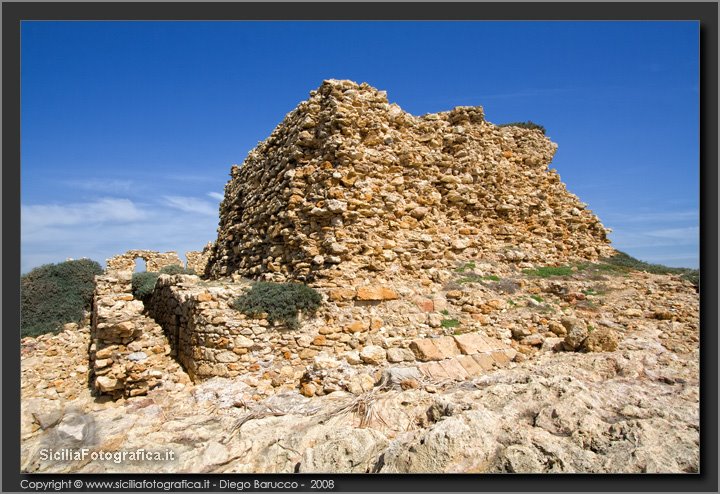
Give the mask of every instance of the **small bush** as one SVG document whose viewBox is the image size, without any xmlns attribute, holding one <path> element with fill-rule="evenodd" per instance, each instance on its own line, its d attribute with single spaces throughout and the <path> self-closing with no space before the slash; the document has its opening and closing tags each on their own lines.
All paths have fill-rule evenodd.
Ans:
<svg viewBox="0 0 720 494">
<path fill-rule="evenodd" d="M 530 298 L 534 300 L 539 303 L 545 302 L 544 301 L 544 300 L 541 296 L 537 295 L 530 295 Z"/>
<path fill-rule="evenodd" d="M 290 328 L 295 329 L 299 328 L 298 311 L 311 316 L 315 313 L 321 304 L 322 298 L 317 291 L 306 285 L 298 283 L 286 283 L 256 282 L 248 292 L 234 300 L 232 307 L 251 317 L 256 317 L 262 314 L 267 314 L 268 321 L 272 323 L 279 322 L 286 324 Z"/>
<path fill-rule="evenodd" d="M 98 262 L 87 259 L 82 259 L 53 264 L 47 264 L 34 269 L 21 277 L 21 336 L 34 336 L 45 333 L 57 332 L 64 323 L 80 322 L 84 310 L 90 309 L 95 284 L 94 277 L 104 272 Z"/>
<path fill-rule="evenodd" d="M 517 127 L 534 130 L 540 130 L 544 134 L 547 132 L 544 126 L 538 124 L 531 121 L 527 121 L 525 122 L 514 122 L 502 124 L 498 125 L 498 127 Z"/>
<path fill-rule="evenodd" d="M 182 266 L 178 265 L 167 265 L 160 269 L 160 274 L 177 275 L 177 274 L 194 275 L 196 274 L 194 270 L 190 268 L 186 268 Z"/>
<path fill-rule="evenodd" d="M 194 270 L 178 265 L 168 265 L 161 268 L 159 272 L 152 272 L 146 271 L 133 273 L 132 280 L 132 293 L 135 298 L 142 301 L 147 302 L 149 296 L 153 293 L 157 280 L 161 274 L 173 275 L 180 274 L 184 274 L 195 275 Z"/>
<path fill-rule="evenodd" d="M 135 298 L 142 301 L 146 301 L 153 291 L 160 273 L 156 272 L 144 272 L 137 272 L 132 275 L 132 293 Z"/>
<path fill-rule="evenodd" d="M 550 266 L 541 267 L 534 269 L 527 269 L 522 272 L 527 275 L 545 278 L 555 276 L 567 276 L 573 273 L 571 266 L 560 266 L 556 267 Z"/>
<path fill-rule="evenodd" d="M 458 326 L 459 326 L 460 322 L 458 320 L 454 319 L 443 319 L 441 322 L 441 327 L 444 328 L 454 328 Z"/>
</svg>

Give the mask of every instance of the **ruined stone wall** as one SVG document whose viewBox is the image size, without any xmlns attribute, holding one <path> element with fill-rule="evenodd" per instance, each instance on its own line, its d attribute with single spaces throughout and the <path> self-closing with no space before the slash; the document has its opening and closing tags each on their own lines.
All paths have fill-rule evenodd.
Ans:
<svg viewBox="0 0 720 494">
<path fill-rule="evenodd" d="M 110 395 L 115 397 L 144 395 L 151 388 L 159 384 L 164 375 L 173 368 L 173 363 L 169 357 L 170 348 L 161 327 L 143 313 L 144 307 L 142 301 L 134 300 L 131 290 L 132 271 L 126 271 L 96 276 L 96 286 L 94 294 L 91 327 L 91 345 L 89 351 L 91 383 L 97 393 Z"/>
<path fill-rule="evenodd" d="M 201 281 L 197 276 L 179 275 L 161 275 L 156 286 L 150 311 L 156 321 L 164 327 L 173 349 L 173 354 L 195 382 L 216 376 L 255 379 L 288 389 L 299 389 L 308 396 L 342 390 L 358 393 L 372 389 L 379 377 L 378 370 L 384 366 L 416 367 L 415 371 L 433 379 L 464 379 L 506 364 L 517 354 L 510 344 L 469 323 L 463 324 L 462 330 L 442 328 L 436 311 L 453 303 L 440 296 L 433 300 L 404 297 L 388 286 L 377 286 L 323 290 L 324 306 L 316 317 L 305 319 L 297 330 L 270 324 L 267 320 L 247 317 L 231 307 L 232 301 L 249 287 L 248 283 Z M 496 303 L 489 312 L 501 310 Z"/>
<path fill-rule="evenodd" d="M 197 275 L 203 275 L 205 272 L 212 248 L 212 243 L 208 243 L 202 251 L 190 251 L 185 253 L 187 261 L 186 267 L 193 270 Z"/>
<path fill-rule="evenodd" d="M 271 325 L 267 320 L 249 318 L 231 307 L 232 301 L 250 286 L 246 283 L 228 283 L 202 282 L 197 277 L 178 275 L 173 276 L 161 275 L 156 285 L 151 310 L 154 319 L 164 328 L 179 362 L 183 365 L 193 379 L 202 379 L 214 376 L 234 376 L 258 369 L 259 363 L 280 367 L 289 366 L 303 371 L 318 354 L 341 355 L 365 345 L 409 346 L 411 336 L 417 336 L 421 326 L 398 325 L 397 331 L 389 331 L 382 318 L 365 308 L 354 313 L 350 308 L 337 312 L 329 319 L 323 315 L 304 321 L 300 330 L 291 330 L 281 325 Z M 388 304 L 382 309 L 392 313 L 393 309 L 390 303 L 398 297 L 392 290 L 371 287 L 360 290 L 360 296 L 376 304 Z M 424 314 L 415 320 L 428 318 Z"/>
<path fill-rule="evenodd" d="M 135 260 L 140 258 L 146 261 L 146 271 L 151 272 L 157 272 L 164 267 L 170 265 L 175 265 L 184 266 L 184 264 L 175 251 L 162 253 L 156 251 L 142 250 L 130 250 L 123 254 L 116 256 L 106 261 L 106 273 L 131 272 L 135 271 Z"/>
<path fill-rule="evenodd" d="M 272 279 L 324 280 L 328 286 L 341 286 L 359 273 L 372 273 L 380 279 L 414 274 L 418 269 L 447 268 L 466 258 L 543 263 L 564 262 L 572 258 L 592 259 L 611 253 L 603 224 L 577 197 L 568 192 L 555 171 L 547 169 L 557 146 L 539 131 L 513 127 L 498 127 L 486 121 L 480 107 L 458 107 L 451 111 L 414 117 L 388 101 L 385 93 L 364 84 L 329 80 L 290 113 L 267 139 L 250 152 L 242 166 L 233 166 L 221 207 L 218 234 L 206 272 L 213 279 L 234 274 Z"/>
</svg>

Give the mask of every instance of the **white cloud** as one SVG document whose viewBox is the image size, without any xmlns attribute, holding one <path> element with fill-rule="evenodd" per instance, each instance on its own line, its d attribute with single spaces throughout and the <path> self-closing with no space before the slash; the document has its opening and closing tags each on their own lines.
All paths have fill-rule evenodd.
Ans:
<svg viewBox="0 0 720 494">
<path fill-rule="evenodd" d="M 21 271 L 25 272 L 42 264 L 62 262 L 68 258 L 88 257 L 103 264 L 106 259 L 133 249 L 141 249 L 178 252 L 182 260 L 186 251 L 200 250 L 217 236 L 218 207 L 191 197 L 170 196 L 171 200 L 161 200 L 155 204 L 136 204 L 127 199 L 105 199 L 93 202 L 61 205 L 57 204 L 27 205 L 22 207 L 21 230 Z"/>
<path fill-rule="evenodd" d="M 190 213 L 212 216 L 218 216 L 219 212 L 217 206 L 206 201 L 198 199 L 194 197 L 182 196 L 163 196 L 163 200 L 166 205 L 178 210 Z"/>
<path fill-rule="evenodd" d="M 68 204 L 25 205 L 21 206 L 21 222 L 23 230 L 30 232 L 48 226 L 69 226 L 83 224 L 123 223 L 132 222 L 142 219 L 146 214 L 128 199 L 103 198 L 92 202 Z"/>
<path fill-rule="evenodd" d="M 208 196 L 219 201 L 222 201 L 224 198 L 224 194 L 216 192 L 208 192 Z"/>
<path fill-rule="evenodd" d="M 665 239 L 685 242 L 686 241 L 697 241 L 699 238 L 699 227 L 686 227 L 684 228 L 677 228 L 653 230 L 645 232 L 645 235 Z"/>
<path fill-rule="evenodd" d="M 127 180 L 109 179 L 105 180 L 95 179 L 87 179 L 85 180 L 68 180 L 61 182 L 65 185 L 72 187 L 95 192 L 108 193 L 128 193 L 138 186 L 131 180 Z"/>
</svg>

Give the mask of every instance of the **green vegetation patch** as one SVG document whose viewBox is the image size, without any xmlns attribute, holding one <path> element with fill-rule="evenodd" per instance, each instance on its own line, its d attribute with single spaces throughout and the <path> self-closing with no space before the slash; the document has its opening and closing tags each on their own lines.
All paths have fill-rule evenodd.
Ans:
<svg viewBox="0 0 720 494">
<path fill-rule="evenodd" d="M 196 275 L 196 273 L 193 269 L 184 267 L 179 265 L 167 265 L 160 269 L 160 274 L 177 275 L 177 274 L 192 275 Z"/>
<path fill-rule="evenodd" d="M 256 317 L 266 313 L 269 323 L 280 322 L 285 324 L 292 329 L 299 328 L 298 312 L 309 315 L 314 315 L 320 306 L 322 299 L 321 295 L 312 288 L 300 283 L 284 283 L 258 282 L 253 284 L 249 291 L 234 300 L 232 307 L 251 317 Z"/>
<path fill-rule="evenodd" d="M 156 282 L 159 276 L 159 272 L 149 272 L 139 272 L 133 273 L 131 284 L 132 295 L 138 300 L 146 301 L 153 292 L 155 287 Z"/>
<path fill-rule="evenodd" d="M 441 327 L 444 328 L 454 328 L 459 326 L 460 322 L 456 319 L 443 319 L 441 322 Z"/>
<path fill-rule="evenodd" d="M 572 267 L 568 266 L 547 266 L 534 269 L 529 269 L 523 270 L 523 273 L 529 276 L 532 276 L 546 278 L 554 276 L 568 276 L 573 274 Z"/>
<path fill-rule="evenodd" d="M 169 265 L 161 268 L 159 272 L 150 272 L 146 271 L 133 273 L 131 284 L 132 294 L 137 299 L 146 302 L 154 290 L 157 280 L 161 274 L 174 275 L 180 274 L 195 275 L 195 271 L 179 265 Z"/>
<path fill-rule="evenodd" d="M 66 261 L 58 264 L 47 264 L 34 269 L 21 277 L 21 336 L 36 336 L 40 334 L 56 332 L 60 330 L 63 324 L 81 321 L 84 310 L 90 309 L 95 283 L 94 277 L 104 272 L 97 261 L 86 259 Z"/>
</svg>

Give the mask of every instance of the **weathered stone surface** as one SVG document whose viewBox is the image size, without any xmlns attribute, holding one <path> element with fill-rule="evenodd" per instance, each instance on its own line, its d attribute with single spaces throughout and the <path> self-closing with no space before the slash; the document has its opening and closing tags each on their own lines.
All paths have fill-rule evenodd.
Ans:
<svg viewBox="0 0 720 494">
<path fill-rule="evenodd" d="M 460 348 L 458 346 L 454 337 L 448 336 L 433 339 L 433 343 L 438 350 L 442 358 L 449 358 L 461 354 Z"/>
<path fill-rule="evenodd" d="M 390 104 L 384 91 L 350 81 L 327 80 L 280 123 L 268 138 L 251 151 L 241 166 L 233 166 L 220 211 L 218 237 L 212 246 L 207 272 L 210 277 L 269 275 L 273 279 L 319 279 L 346 275 L 349 280 L 358 272 L 411 274 L 416 267 L 404 257 L 407 252 L 418 252 L 420 262 L 437 267 L 448 267 L 455 256 L 478 248 L 496 258 L 515 263 L 535 259 L 558 260 L 569 255 L 593 259 L 610 252 L 604 226 L 575 196 L 567 192 L 554 170 L 547 169 L 557 146 L 539 131 L 513 127 L 498 127 L 485 120 L 482 108 L 459 107 L 447 112 L 415 117 Z M 359 300 L 389 300 L 376 294 Z M 503 245 L 514 242 L 523 245 L 508 250 Z M 563 249 L 547 239 L 557 238 Z M 437 256 L 427 245 L 441 251 Z M 440 233 L 435 225 L 448 229 Z"/>
<path fill-rule="evenodd" d="M 410 345 L 410 349 L 418 360 L 425 362 L 435 360 L 440 360 L 445 357 L 431 339 L 419 339 L 417 340 L 413 340 Z"/>
<path fill-rule="evenodd" d="M 362 301 L 377 301 L 394 300 L 398 298 L 398 294 L 393 290 L 387 287 L 381 286 L 369 286 L 365 287 L 361 287 L 357 289 L 356 298 Z"/>
<path fill-rule="evenodd" d="M 482 336 L 476 333 L 469 333 L 465 334 L 452 336 L 454 339 L 457 346 L 464 355 L 471 355 L 475 353 L 490 351 L 491 349 L 482 337 Z"/>
<path fill-rule="evenodd" d="M 389 348 L 387 351 L 387 361 L 393 363 L 408 361 L 415 361 L 415 356 L 412 351 L 404 348 Z"/>
<path fill-rule="evenodd" d="M 359 355 L 361 360 L 365 363 L 372 365 L 380 365 L 386 361 L 386 351 L 382 347 L 375 345 L 368 345 L 361 350 Z"/>
<path fill-rule="evenodd" d="M 583 342 L 589 333 L 586 324 L 574 318 L 565 318 L 561 321 L 567 332 L 564 341 L 567 348 L 571 350 L 576 350 L 580 348 Z"/>
<path fill-rule="evenodd" d="M 354 299 L 356 294 L 356 290 L 347 288 L 337 288 L 329 290 L 328 294 L 330 301 L 348 301 Z"/>
<path fill-rule="evenodd" d="M 610 352 L 615 351 L 618 347 L 618 337 L 616 332 L 609 328 L 600 327 L 591 332 L 584 341 L 582 347 L 585 351 L 592 352 Z"/>
</svg>

